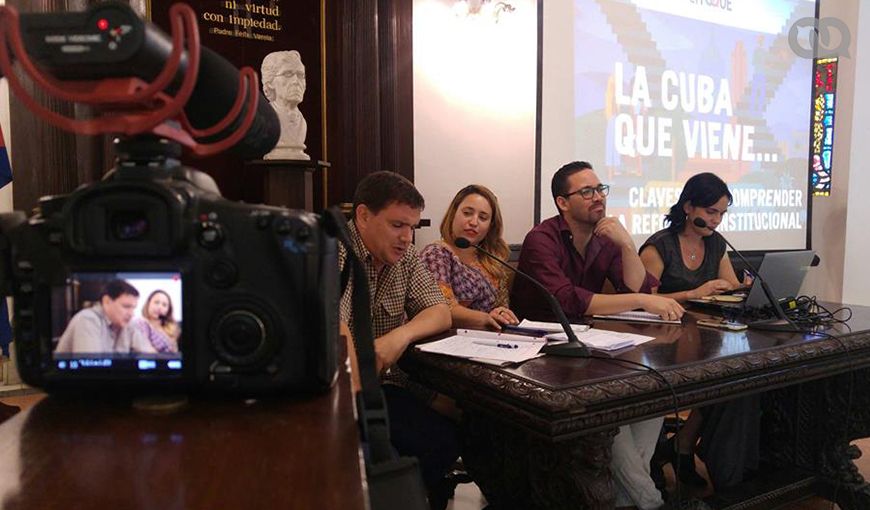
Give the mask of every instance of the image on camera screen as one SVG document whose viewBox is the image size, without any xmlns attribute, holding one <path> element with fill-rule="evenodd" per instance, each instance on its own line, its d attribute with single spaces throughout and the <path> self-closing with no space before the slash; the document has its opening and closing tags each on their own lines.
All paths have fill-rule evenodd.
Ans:
<svg viewBox="0 0 870 510">
<path fill-rule="evenodd" d="M 182 324 L 182 278 L 179 272 L 83 272 L 71 274 L 65 285 L 52 288 L 52 337 L 54 366 L 59 371 L 129 370 L 138 372 L 149 371 L 180 371 L 182 364 L 181 340 Z"/>
</svg>

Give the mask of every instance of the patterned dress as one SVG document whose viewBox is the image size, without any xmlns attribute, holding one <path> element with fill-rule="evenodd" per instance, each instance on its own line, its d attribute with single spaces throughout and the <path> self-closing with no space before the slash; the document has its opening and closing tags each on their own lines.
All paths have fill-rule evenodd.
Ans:
<svg viewBox="0 0 870 510">
<path fill-rule="evenodd" d="M 433 275 L 441 291 L 452 308 L 458 304 L 467 308 L 488 313 L 497 306 L 508 306 L 508 278 L 495 275 L 489 272 L 478 262 L 469 265 L 464 263 L 447 246 L 442 240 L 427 245 L 421 252 L 420 257 L 423 263 Z"/>
<path fill-rule="evenodd" d="M 136 317 L 130 322 L 130 327 L 137 329 L 146 337 L 157 352 L 163 352 L 174 353 L 178 352 L 177 341 L 173 339 L 163 331 L 151 325 L 148 320 L 140 317 Z"/>
</svg>

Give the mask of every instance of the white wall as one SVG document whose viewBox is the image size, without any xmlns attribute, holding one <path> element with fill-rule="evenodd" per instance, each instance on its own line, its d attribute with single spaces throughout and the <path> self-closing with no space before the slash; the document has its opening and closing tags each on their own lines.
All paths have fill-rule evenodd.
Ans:
<svg viewBox="0 0 870 510">
<path fill-rule="evenodd" d="M 845 224 L 845 252 L 842 302 L 870 305 L 870 270 L 867 266 L 867 259 L 870 254 L 870 197 L 867 192 L 870 188 L 870 169 L 868 163 L 870 156 L 870 101 L 867 94 L 867 85 L 870 81 L 870 5 L 864 1 L 857 15 L 851 22 L 858 27 L 852 33 L 857 35 L 852 61 L 855 66 L 854 77 L 862 92 L 854 97 L 852 106 L 853 116 L 851 128 L 851 138 L 853 142 L 848 148 L 851 162 L 849 176 L 848 197 L 848 206 Z"/>
<path fill-rule="evenodd" d="M 425 198 L 427 206 L 422 217 L 432 220 L 432 227 L 418 230 L 416 241 L 419 247 L 439 238 L 438 228 L 445 211 L 456 192 L 467 184 L 475 183 L 487 186 L 498 196 L 506 227 L 506 240 L 511 243 L 520 243 L 533 224 L 537 25 L 536 2 L 532 0 L 511 0 L 516 11 L 501 15 L 497 24 L 492 16 L 482 15 L 458 16 L 453 9 L 455 0 L 415 0 L 413 22 L 415 183 Z"/>
<path fill-rule="evenodd" d="M 812 245 L 821 258 L 821 265 L 810 271 L 801 292 L 830 301 L 870 305 L 870 278 L 858 259 L 866 257 L 869 252 L 866 230 L 866 225 L 870 217 L 870 204 L 862 192 L 868 185 L 864 162 L 870 158 L 870 147 L 867 142 L 870 131 L 870 103 L 866 96 L 866 87 L 856 87 L 856 83 L 866 84 L 870 76 L 870 8 L 859 9 L 860 0 L 822 1 L 820 18 L 834 17 L 846 22 L 850 35 L 849 56 L 838 60 L 838 102 L 836 110 L 832 182 L 832 193 L 830 197 L 816 197 L 813 202 L 812 231 Z"/>
<path fill-rule="evenodd" d="M 469 29 L 460 18 L 445 15 L 456 2 L 452 0 L 414 0 L 414 64 L 415 180 L 428 203 L 423 216 L 432 219 L 433 227 L 421 230 L 416 241 L 421 245 L 438 238 L 437 228 L 446 206 L 458 189 L 474 181 L 491 187 L 501 199 L 509 243 L 519 243 L 533 221 L 536 48 L 534 0 L 515 1 L 518 11 L 502 18 L 513 22 Z M 849 57 L 840 59 L 833 164 L 832 196 L 813 200 L 812 243 L 823 263 L 810 271 L 801 292 L 831 301 L 870 305 L 870 270 L 864 269 L 863 259 L 870 255 L 870 236 L 866 226 L 870 221 L 870 172 L 866 167 L 870 152 L 870 98 L 866 93 L 856 94 L 855 83 L 870 84 L 870 4 L 859 10 L 860 0 L 826 0 L 821 2 L 821 17 L 835 17 L 845 22 L 851 34 Z"/>
<path fill-rule="evenodd" d="M 843 264 L 845 253 L 845 219 L 850 179 L 852 131 L 855 95 L 855 85 L 856 39 L 852 36 L 849 51 L 851 58 L 841 58 L 838 64 L 838 82 L 837 87 L 838 103 L 835 107 L 835 135 L 832 162 L 832 194 L 828 197 L 813 197 L 812 216 L 812 246 L 821 259 L 821 264 L 809 272 L 802 289 L 802 293 L 837 302 L 843 301 Z M 819 18 L 835 17 L 845 21 L 853 35 L 856 31 L 855 22 L 858 17 L 858 0 L 822 1 Z"/>
</svg>

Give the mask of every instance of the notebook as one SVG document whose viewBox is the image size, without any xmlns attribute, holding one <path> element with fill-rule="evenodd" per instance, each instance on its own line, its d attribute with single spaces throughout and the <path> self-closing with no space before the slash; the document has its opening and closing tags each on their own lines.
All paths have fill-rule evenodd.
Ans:
<svg viewBox="0 0 870 510">
<path fill-rule="evenodd" d="M 578 339 L 587 346 L 592 349 L 604 351 L 621 351 L 655 339 L 655 337 L 640 335 L 636 334 L 597 329 L 594 328 L 577 334 Z M 547 336 L 548 339 L 567 340 L 565 333 L 553 333 Z"/>
</svg>

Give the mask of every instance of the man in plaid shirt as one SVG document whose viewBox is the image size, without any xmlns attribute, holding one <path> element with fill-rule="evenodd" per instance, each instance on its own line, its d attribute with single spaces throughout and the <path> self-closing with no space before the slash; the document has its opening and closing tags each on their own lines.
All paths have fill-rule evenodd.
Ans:
<svg viewBox="0 0 870 510">
<path fill-rule="evenodd" d="M 370 174 L 359 183 L 354 196 L 353 219 L 347 223 L 355 253 L 367 271 L 370 295 L 372 330 L 377 365 L 390 417 L 390 432 L 393 445 L 401 455 L 417 457 L 433 509 L 446 506 L 442 479 L 459 455 L 455 426 L 451 420 L 434 410 L 430 405 L 434 393 L 414 384 L 395 364 L 412 342 L 444 331 L 452 327 L 449 308 L 432 275 L 422 264 L 412 243 L 413 230 L 419 222 L 425 201 L 410 181 L 393 172 L 382 171 Z M 354 324 L 350 282 L 341 300 L 341 320 L 347 324 Z M 346 255 L 342 246 L 339 257 L 340 265 L 344 266 Z"/>
</svg>

